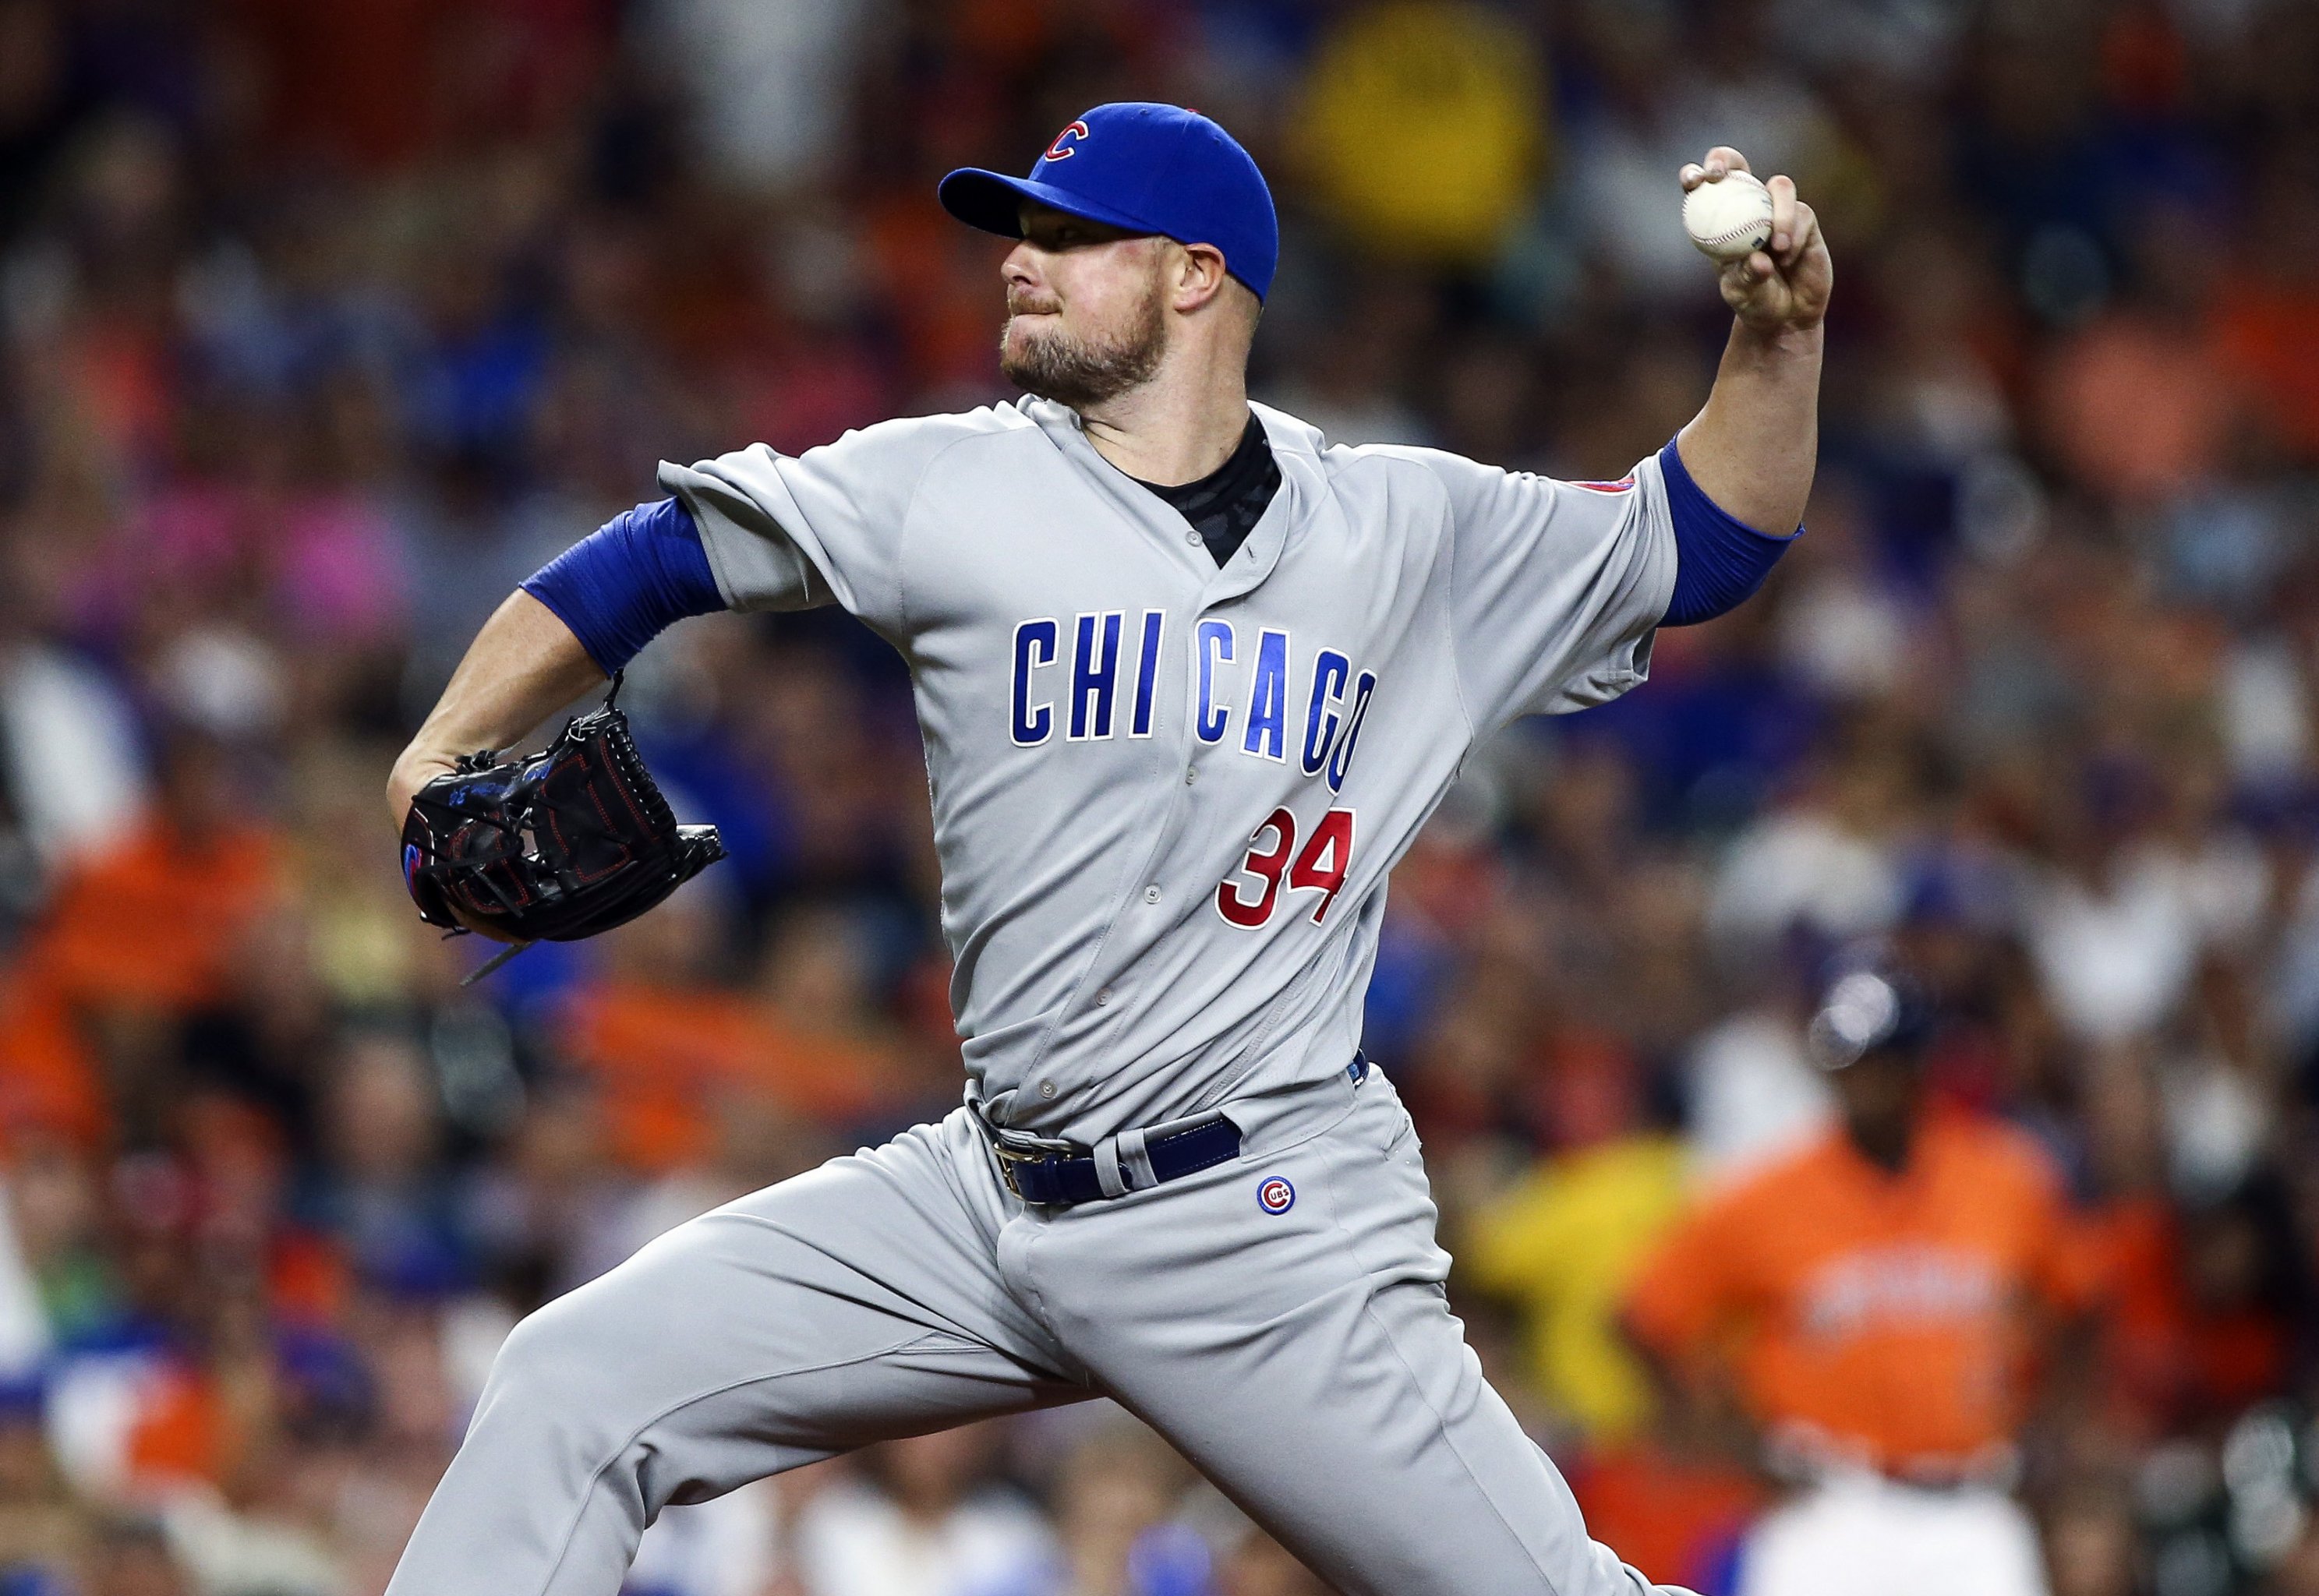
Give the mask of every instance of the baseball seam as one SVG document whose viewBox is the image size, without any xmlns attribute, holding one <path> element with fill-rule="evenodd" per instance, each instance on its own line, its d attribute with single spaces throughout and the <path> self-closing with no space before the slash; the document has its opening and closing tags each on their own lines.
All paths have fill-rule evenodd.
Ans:
<svg viewBox="0 0 2319 1596">
<path fill-rule="evenodd" d="M 1769 241 L 1768 235 L 1771 221 L 1770 216 L 1762 216 L 1742 222 L 1735 223 L 1713 233 L 1691 233 L 1694 242 L 1701 247 L 1722 246 L 1748 238 L 1759 231 L 1765 232 L 1765 244 Z M 1743 193 L 1751 188 L 1760 189 L 1762 185 L 1740 185 Z"/>
</svg>

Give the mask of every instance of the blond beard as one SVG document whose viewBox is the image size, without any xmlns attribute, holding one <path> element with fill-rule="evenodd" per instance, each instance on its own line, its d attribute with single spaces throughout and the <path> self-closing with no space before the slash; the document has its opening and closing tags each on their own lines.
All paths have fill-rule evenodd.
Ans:
<svg viewBox="0 0 2319 1596">
<path fill-rule="evenodd" d="M 1119 337 L 1101 340 L 1081 338 L 1056 329 L 1026 334 L 1018 354 L 1007 335 L 1014 319 L 1002 330 L 1000 358 L 1002 375 L 1022 390 L 1080 411 L 1105 402 L 1147 383 L 1157 371 L 1166 354 L 1166 318 L 1156 284 L 1131 324 Z"/>
</svg>

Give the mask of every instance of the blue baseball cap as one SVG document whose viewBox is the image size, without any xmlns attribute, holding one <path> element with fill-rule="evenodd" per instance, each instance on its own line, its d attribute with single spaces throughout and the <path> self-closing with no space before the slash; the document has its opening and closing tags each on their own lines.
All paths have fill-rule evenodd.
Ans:
<svg viewBox="0 0 2319 1596">
<path fill-rule="evenodd" d="M 1214 246 L 1223 254 L 1227 270 L 1263 300 L 1270 286 L 1278 257 L 1278 228 L 1272 196 L 1252 158 L 1218 123 L 1197 113 L 1165 104 L 1130 102 L 1099 105 L 1064 127 L 1024 179 L 970 167 L 951 172 L 940 184 L 937 197 L 949 212 L 972 227 L 1005 237 L 1020 239 L 1019 203 L 1027 197 L 1069 214 L 1137 232 Z"/>
</svg>

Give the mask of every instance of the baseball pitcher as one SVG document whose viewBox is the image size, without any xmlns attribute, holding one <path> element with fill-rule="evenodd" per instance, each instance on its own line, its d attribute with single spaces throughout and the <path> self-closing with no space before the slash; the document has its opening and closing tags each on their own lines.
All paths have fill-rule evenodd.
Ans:
<svg viewBox="0 0 2319 1596">
<path fill-rule="evenodd" d="M 682 615 L 842 604 L 909 663 L 928 769 L 967 1089 L 957 1112 L 690 1222 L 518 1327 L 393 1581 L 393 1596 L 613 1596 L 642 1531 L 660 1510 L 876 1440 L 1103 1394 L 1147 1420 L 1313 1569 L 1352 1596 L 1629 1596 L 1654 1587 L 1588 1536 L 1564 1482 L 1484 1380 L 1442 1294 L 1448 1266 L 1410 1118 L 1358 1046 L 1389 873 L 1475 745 L 1515 717 L 1602 704 L 1645 680 L 1655 627 L 1705 620 L 1753 592 L 1800 522 L 1811 479 L 1828 258 L 1811 212 L 1777 176 L 1770 244 L 1720 271 L 1736 324 L 1705 408 L 1620 482 L 1568 484 L 1416 447 L 1333 447 L 1309 425 L 1247 401 L 1244 367 L 1278 253 L 1272 198 L 1250 157 L 1211 120 L 1162 104 L 1095 108 L 1060 131 L 1026 179 L 962 169 L 939 187 L 952 216 L 1019 241 L 1004 261 L 1003 371 L 1029 397 L 963 414 L 889 421 L 790 458 L 761 445 L 660 474 L 669 497 L 618 518 L 540 572 L 489 621 L 392 777 L 390 801 L 425 912 L 509 940 L 598 928 L 714 856 L 656 812 L 624 834 L 642 766 L 600 735 L 536 768 L 478 762 L 593 687 Z M 656 870 L 609 916 L 587 914 L 593 867 L 557 856 L 562 821 L 595 814 L 597 856 Z M 1679 175 L 1685 191 L 1746 169 L 1720 148 Z M 521 810 L 561 781 L 561 808 Z"/>
</svg>

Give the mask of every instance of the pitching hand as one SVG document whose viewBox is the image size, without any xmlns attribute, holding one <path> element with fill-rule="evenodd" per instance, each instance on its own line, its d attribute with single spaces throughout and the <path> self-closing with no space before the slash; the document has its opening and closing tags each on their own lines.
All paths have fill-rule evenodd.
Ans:
<svg viewBox="0 0 2319 1596">
<path fill-rule="evenodd" d="M 1723 298 L 1741 321 L 1754 331 L 1766 334 L 1818 328 L 1824 317 L 1832 288 L 1832 263 L 1813 210 L 1797 197 L 1794 183 L 1786 176 L 1774 176 L 1765 185 L 1773 203 L 1773 235 L 1768 248 L 1722 266 L 1719 280 Z M 1718 182 L 1731 172 L 1748 172 L 1748 163 L 1736 149 L 1719 146 L 1709 150 L 1703 163 L 1684 165 L 1678 176 L 1685 194 L 1705 183 Z"/>
</svg>

